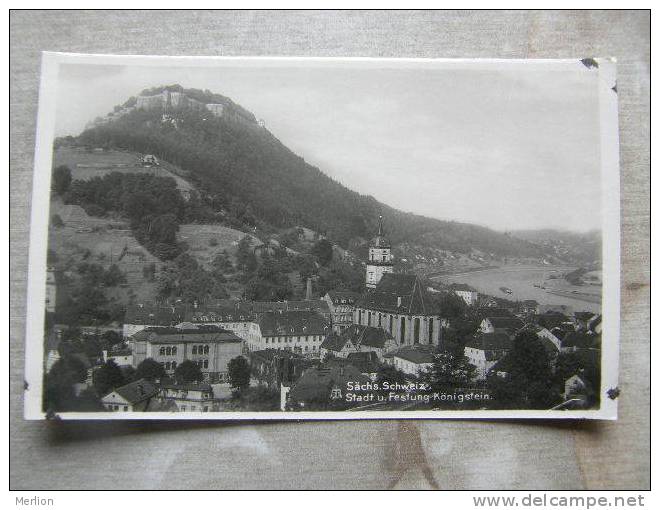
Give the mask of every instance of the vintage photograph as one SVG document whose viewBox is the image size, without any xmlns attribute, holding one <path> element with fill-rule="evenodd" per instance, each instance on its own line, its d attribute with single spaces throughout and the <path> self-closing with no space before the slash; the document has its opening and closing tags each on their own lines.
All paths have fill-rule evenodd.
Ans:
<svg viewBox="0 0 660 510">
<path fill-rule="evenodd" d="M 114 56 L 43 53 L 32 213 L 26 361 L 25 417 L 32 419 L 253 419 L 466 418 L 616 418 L 619 317 L 619 183 L 616 66 L 612 59 L 508 60 L 245 58 Z"/>
</svg>

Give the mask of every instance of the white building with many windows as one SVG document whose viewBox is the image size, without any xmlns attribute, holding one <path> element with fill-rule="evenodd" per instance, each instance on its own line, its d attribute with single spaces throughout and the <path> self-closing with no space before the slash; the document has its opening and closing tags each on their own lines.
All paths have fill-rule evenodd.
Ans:
<svg viewBox="0 0 660 510">
<path fill-rule="evenodd" d="M 247 341 L 247 348 L 251 351 L 257 351 L 267 349 L 274 349 L 291 351 L 309 357 L 320 357 L 320 346 L 331 331 L 330 325 L 323 315 L 313 311 L 277 311 L 258 314 L 254 329 L 249 335 Z"/>
<path fill-rule="evenodd" d="M 243 340 L 230 331 L 212 326 L 201 326 L 194 329 L 170 328 L 146 328 L 129 338 L 129 342 L 133 355 L 133 366 L 137 367 L 144 359 L 150 358 L 162 364 L 167 374 L 172 375 L 176 369 L 183 361 L 188 360 L 195 362 L 200 368 L 205 380 L 213 383 L 227 380 L 228 374 L 227 367 L 230 360 L 242 354 Z"/>
</svg>

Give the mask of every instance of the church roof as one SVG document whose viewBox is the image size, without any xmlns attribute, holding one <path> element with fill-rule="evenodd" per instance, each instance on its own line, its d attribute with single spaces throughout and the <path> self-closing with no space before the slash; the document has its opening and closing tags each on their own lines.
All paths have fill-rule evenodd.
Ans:
<svg viewBox="0 0 660 510">
<path fill-rule="evenodd" d="M 420 315 L 430 315 L 435 314 L 426 302 L 426 298 L 422 283 L 416 275 L 406 274 L 386 273 L 375 288 L 361 297 L 356 306 L 361 308 L 399 314 Z"/>
</svg>

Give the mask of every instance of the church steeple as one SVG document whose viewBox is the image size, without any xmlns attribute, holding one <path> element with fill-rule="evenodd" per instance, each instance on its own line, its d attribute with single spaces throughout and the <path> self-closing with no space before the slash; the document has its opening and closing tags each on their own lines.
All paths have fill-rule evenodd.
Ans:
<svg viewBox="0 0 660 510">
<path fill-rule="evenodd" d="M 369 248 L 369 257 L 366 269 L 366 286 L 369 288 L 375 288 L 384 274 L 393 272 L 393 261 L 391 253 L 391 246 L 389 240 L 384 236 L 383 221 L 382 216 L 379 216 L 378 230 L 377 235 L 373 240 Z"/>
<path fill-rule="evenodd" d="M 381 248 L 391 248 L 390 242 L 385 236 L 383 226 L 383 218 L 380 214 L 379 220 L 377 236 L 373 240 L 373 246 Z"/>
</svg>

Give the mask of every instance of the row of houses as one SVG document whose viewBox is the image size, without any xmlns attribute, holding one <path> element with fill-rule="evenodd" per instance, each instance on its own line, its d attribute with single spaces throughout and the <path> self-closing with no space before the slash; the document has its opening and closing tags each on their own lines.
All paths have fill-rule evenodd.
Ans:
<svg viewBox="0 0 660 510">
<path fill-rule="evenodd" d="M 271 312 L 275 313 L 294 312 L 313 312 L 321 316 L 326 322 L 330 323 L 332 314 L 326 300 L 258 301 L 219 300 L 214 303 L 208 303 L 203 305 L 179 303 L 165 305 L 161 304 L 147 304 L 141 303 L 129 306 L 126 311 L 123 328 L 123 334 L 126 339 L 146 327 L 158 327 L 173 326 L 184 323 L 214 325 L 228 329 L 245 339 L 256 331 L 255 325 L 260 315 Z"/>
<path fill-rule="evenodd" d="M 555 313 L 536 316 L 532 322 L 523 323 L 520 319 L 511 316 L 499 317 L 488 316 L 483 318 L 478 332 L 467 340 L 464 353 L 469 362 L 476 367 L 476 379 L 481 380 L 485 379 L 492 373 L 507 372 L 500 366 L 502 361 L 512 349 L 515 336 L 520 332 L 529 331 L 536 335 L 553 363 L 561 353 L 589 352 L 595 356 L 600 356 L 601 328 L 602 316 L 585 312 L 580 315 L 582 320 L 572 320 L 563 314 Z"/>
</svg>

